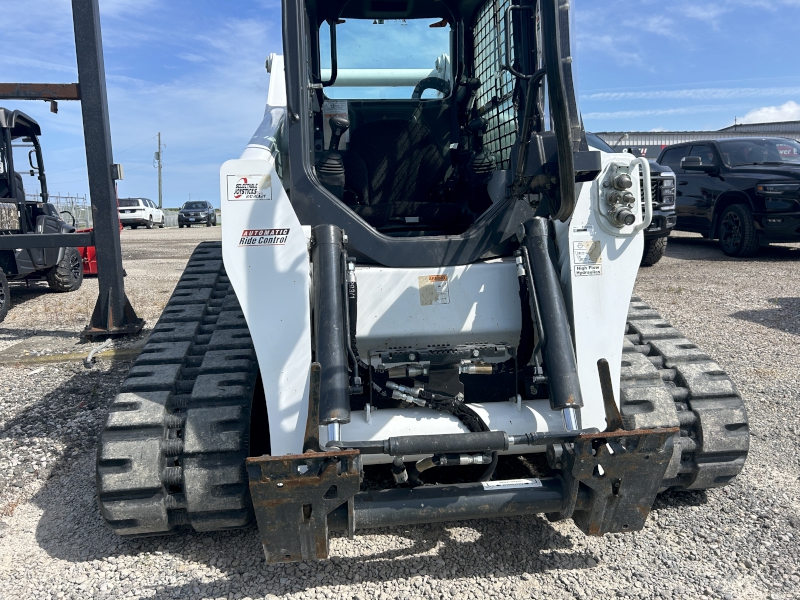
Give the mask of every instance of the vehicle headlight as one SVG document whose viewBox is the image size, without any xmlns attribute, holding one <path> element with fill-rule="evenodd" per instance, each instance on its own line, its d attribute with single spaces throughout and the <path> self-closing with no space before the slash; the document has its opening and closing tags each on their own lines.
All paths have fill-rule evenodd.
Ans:
<svg viewBox="0 0 800 600">
<path fill-rule="evenodd" d="M 675 184 L 675 180 L 671 178 L 668 178 L 663 180 L 661 184 L 662 188 L 674 188 Z"/>
<path fill-rule="evenodd" d="M 674 204 L 674 195 L 670 194 L 669 195 L 665 194 L 661 198 L 662 204 Z"/>
<path fill-rule="evenodd" d="M 796 192 L 800 189 L 800 183 L 761 183 L 756 185 L 756 191 L 758 194 L 767 196 L 772 195 L 781 195 Z"/>
</svg>

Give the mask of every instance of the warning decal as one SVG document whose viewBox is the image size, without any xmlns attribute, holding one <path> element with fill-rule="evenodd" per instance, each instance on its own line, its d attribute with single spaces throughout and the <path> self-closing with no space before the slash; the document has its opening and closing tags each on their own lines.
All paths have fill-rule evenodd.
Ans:
<svg viewBox="0 0 800 600">
<path fill-rule="evenodd" d="M 512 489 L 518 488 L 543 487 L 539 478 L 527 478 L 525 479 L 516 479 L 492 481 L 482 482 L 483 486 L 485 490 Z"/>
<path fill-rule="evenodd" d="M 575 276 L 597 276 L 602 275 L 602 247 L 600 241 L 573 241 L 573 256 Z"/>
<path fill-rule="evenodd" d="M 289 235 L 290 229 L 272 229 L 244 230 L 240 239 L 239 246 L 269 246 L 284 245 Z"/>
<path fill-rule="evenodd" d="M 583 264 L 598 264 L 602 262 L 602 249 L 600 241 L 574 241 L 573 246 L 574 262 L 576 265 Z"/>
<path fill-rule="evenodd" d="M 227 199 L 231 201 L 254 200 L 272 200 L 272 183 L 270 174 L 263 175 L 227 175 Z"/>
<path fill-rule="evenodd" d="M 449 304 L 449 297 L 448 276 L 445 274 L 437 275 L 422 276 L 418 277 L 419 285 L 420 302 L 422 306 L 442 304 Z"/>
</svg>

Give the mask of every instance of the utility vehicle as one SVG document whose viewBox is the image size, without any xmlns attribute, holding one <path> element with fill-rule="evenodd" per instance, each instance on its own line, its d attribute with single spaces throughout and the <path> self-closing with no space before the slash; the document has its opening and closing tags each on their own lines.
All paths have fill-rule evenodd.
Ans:
<svg viewBox="0 0 800 600">
<path fill-rule="evenodd" d="M 21 111 L 0 108 L 0 235 L 66 233 L 76 232 L 74 226 L 67 224 L 60 216 L 53 205 L 48 203 L 48 195 L 42 150 L 38 138 L 41 134 L 40 127 L 36 121 Z M 11 305 L 8 280 L 46 280 L 50 288 L 58 292 L 69 292 L 79 289 L 83 279 L 83 267 L 81 255 L 75 247 L 41 247 L 10 250 L 0 250 L 0 322 L 4 319 Z M 22 174 L 37 177 L 41 192 L 33 201 L 26 199 Z M 14 147 L 28 147 L 28 168 L 24 171 L 15 164 Z"/>
</svg>

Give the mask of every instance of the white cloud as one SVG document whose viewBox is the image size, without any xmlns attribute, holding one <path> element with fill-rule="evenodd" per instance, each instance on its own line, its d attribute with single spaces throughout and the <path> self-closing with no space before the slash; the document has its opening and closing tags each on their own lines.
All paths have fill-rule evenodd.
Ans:
<svg viewBox="0 0 800 600">
<path fill-rule="evenodd" d="M 679 7 L 679 11 L 688 18 L 710 22 L 714 25 L 718 25 L 716 22 L 721 15 L 731 10 L 729 7 L 724 7 L 714 4 L 704 3 L 700 5 L 692 4 L 687 4 Z"/>
<path fill-rule="evenodd" d="M 747 113 L 741 121 L 743 123 L 763 123 L 787 121 L 800 121 L 800 104 L 793 101 L 789 101 L 779 106 L 768 106 L 755 109 Z"/>
<path fill-rule="evenodd" d="M 192 53 L 186 52 L 185 53 L 181 53 L 176 56 L 179 58 L 191 62 L 198 63 L 206 62 L 206 58 L 200 55 Z"/>
<path fill-rule="evenodd" d="M 587 100 L 613 101 L 626 100 L 657 100 L 674 99 L 697 100 L 717 100 L 760 97 L 768 97 L 800 95 L 800 87 L 748 87 L 744 88 L 705 88 L 639 91 L 635 92 L 602 92 L 585 95 L 582 99 Z"/>
<path fill-rule="evenodd" d="M 629 28 L 654 34 L 669 38 L 684 39 L 684 37 L 679 31 L 672 19 L 663 15 L 656 15 L 645 17 L 638 15 L 636 19 L 624 21 L 623 25 Z"/>
<path fill-rule="evenodd" d="M 583 114 L 585 119 L 618 119 L 657 116 L 689 115 L 691 114 L 710 113 L 729 110 L 729 106 L 692 106 L 691 107 L 637 110 L 626 110 L 606 112 L 592 112 Z"/>
<path fill-rule="evenodd" d="M 607 55 L 620 67 L 631 66 L 642 67 L 646 66 L 646 62 L 640 54 L 631 48 L 639 47 L 634 38 L 623 34 L 615 36 L 608 34 L 597 35 L 593 32 L 588 33 L 578 30 L 575 36 L 578 57 L 584 53 L 589 54 L 599 53 Z"/>
</svg>

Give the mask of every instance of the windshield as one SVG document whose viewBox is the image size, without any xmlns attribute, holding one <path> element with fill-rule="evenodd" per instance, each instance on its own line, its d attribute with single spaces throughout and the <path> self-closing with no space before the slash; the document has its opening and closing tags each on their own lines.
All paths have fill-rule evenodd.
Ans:
<svg viewBox="0 0 800 600">
<path fill-rule="evenodd" d="M 744 165 L 759 164 L 795 164 L 800 165 L 800 143 L 787 139 L 750 139 L 746 140 L 733 140 L 719 142 L 719 147 L 725 164 L 732 167 Z"/>
<path fill-rule="evenodd" d="M 597 150 L 603 152 L 612 153 L 616 152 L 604 141 L 599 137 L 592 133 L 586 132 L 586 139 L 588 144 L 592 149 Z"/>
<path fill-rule="evenodd" d="M 191 210 L 205 209 L 207 205 L 203 202 L 188 202 L 184 204 L 183 209 L 193 209 Z"/>
<path fill-rule="evenodd" d="M 140 207 L 140 199 L 120 199 L 118 202 L 119 207 Z"/>
<path fill-rule="evenodd" d="M 449 55 L 450 28 L 445 22 L 443 26 L 431 19 L 347 19 L 336 26 L 337 78 L 333 85 L 325 88 L 325 95 L 330 99 L 411 98 L 416 85 L 422 80 L 430 77 L 441 80 L 423 86 L 421 98 L 441 98 L 449 95 L 451 77 Z M 320 56 L 323 82 L 331 78 L 331 38 L 328 23 L 323 23 L 320 29 Z"/>
</svg>

